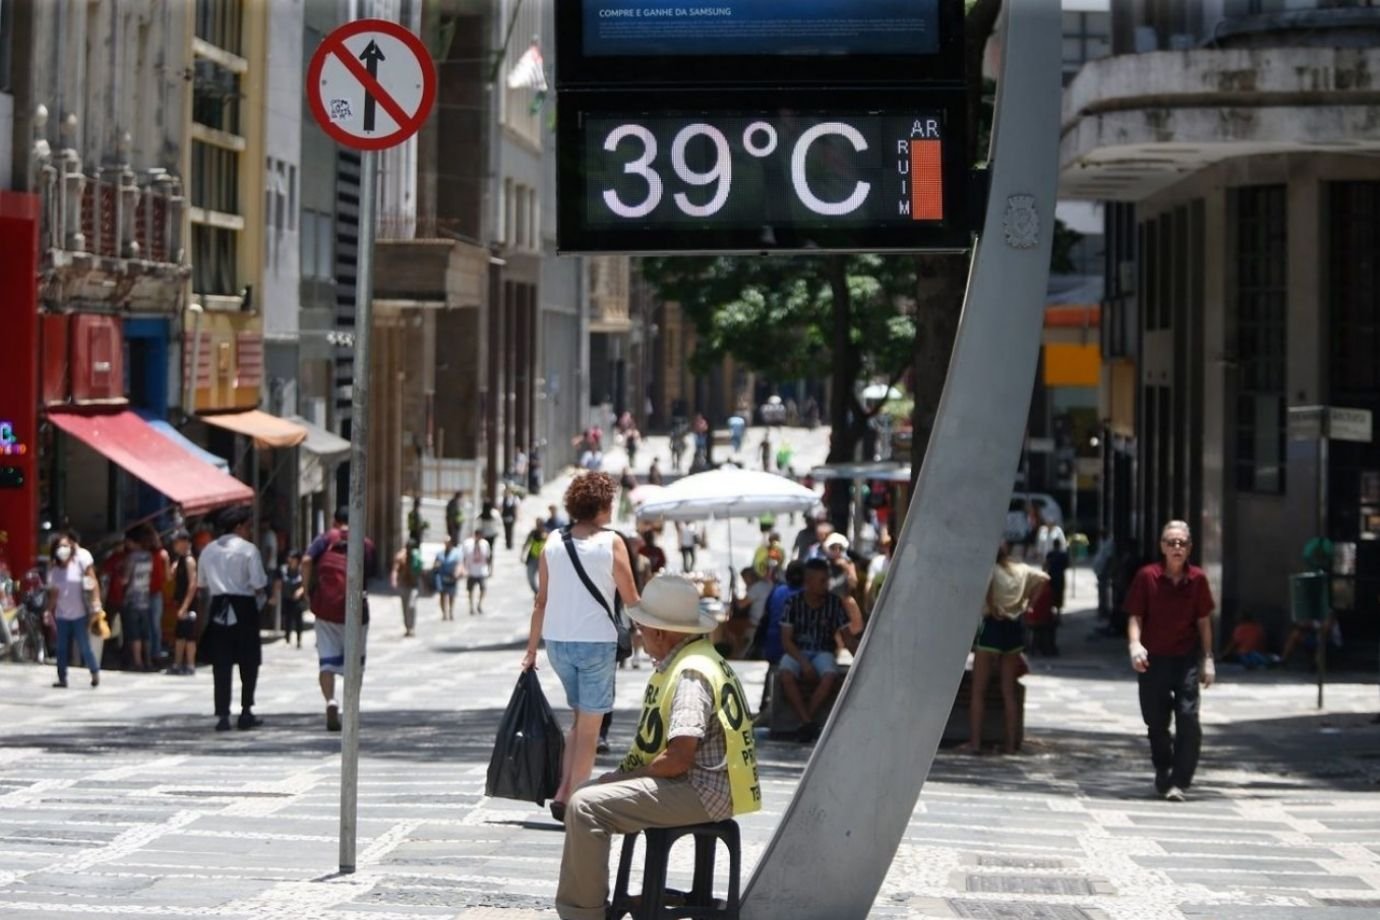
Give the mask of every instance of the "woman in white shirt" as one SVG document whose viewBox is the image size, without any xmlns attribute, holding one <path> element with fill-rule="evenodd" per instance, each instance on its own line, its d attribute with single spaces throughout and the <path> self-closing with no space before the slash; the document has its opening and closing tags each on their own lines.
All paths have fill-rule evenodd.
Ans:
<svg viewBox="0 0 1380 920">
<path fill-rule="evenodd" d="M 534 604 L 528 643 L 521 665 L 525 671 L 534 667 L 538 645 L 545 639 L 548 658 L 563 686 L 575 720 L 567 736 L 560 786 L 551 803 L 552 816 L 563 821 L 565 804 L 572 792 L 591 778 L 602 718 L 613 709 L 617 643 L 616 596 L 628 607 L 640 602 L 629 555 L 622 537 L 605 527 L 611 519 L 617 486 L 612 477 L 601 473 L 586 473 L 576 477 L 565 493 L 564 504 L 573 524 L 548 536 L 539 562 L 538 591 Z M 578 574 L 581 567 L 589 583 Z"/>
<path fill-rule="evenodd" d="M 56 652 L 57 678 L 54 687 L 67 688 L 67 675 L 72 643 L 76 643 L 83 663 L 91 673 L 91 686 L 99 686 L 99 665 L 90 646 L 88 631 L 91 618 L 100 610 L 99 589 L 94 570 L 94 560 L 88 551 L 80 547 L 70 535 L 64 533 L 54 540 L 48 577 L 49 608 L 55 618 L 57 630 L 57 648 Z"/>
</svg>

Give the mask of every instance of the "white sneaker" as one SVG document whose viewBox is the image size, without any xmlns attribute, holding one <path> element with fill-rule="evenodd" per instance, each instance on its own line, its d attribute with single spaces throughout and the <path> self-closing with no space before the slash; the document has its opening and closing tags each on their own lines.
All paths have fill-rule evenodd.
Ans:
<svg viewBox="0 0 1380 920">
<path fill-rule="evenodd" d="M 1176 786 L 1172 786 L 1165 792 L 1164 797 L 1166 801 L 1175 802 L 1183 802 L 1187 799 L 1183 790 Z"/>
</svg>

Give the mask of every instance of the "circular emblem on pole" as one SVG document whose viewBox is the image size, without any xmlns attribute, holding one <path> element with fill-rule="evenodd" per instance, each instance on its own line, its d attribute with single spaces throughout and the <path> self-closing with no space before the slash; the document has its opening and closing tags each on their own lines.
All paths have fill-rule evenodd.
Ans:
<svg viewBox="0 0 1380 920">
<path fill-rule="evenodd" d="M 1039 243 L 1039 220 L 1034 195 L 1014 195 L 1008 197 L 1003 221 L 1006 242 L 1011 247 L 1017 249 L 1028 249 L 1037 247 Z"/>
<path fill-rule="evenodd" d="M 366 151 L 385 149 L 400 144 L 417 132 L 430 112 L 436 96 L 436 73 L 430 56 L 421 40 L 406 28 L 384 19 L 355 20 L 331 32 L 316 50 L 308 67 L 306 93 L 313 115 L 328 135 L 344 146 Z"/>
</svg>

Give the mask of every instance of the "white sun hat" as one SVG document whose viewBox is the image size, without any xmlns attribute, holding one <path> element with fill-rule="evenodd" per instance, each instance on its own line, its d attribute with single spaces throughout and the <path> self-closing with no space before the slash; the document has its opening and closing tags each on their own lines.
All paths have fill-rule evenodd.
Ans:
<svg viewBox="0 0 1380 920">
<path fill-rule="evenodd" d="M 718 624 L 716 617 L 701 610 L 699 591 L 693 581 L 678 575 L 661 575 L 648 582 L 641 596 L 640 603 L 626 610 L 630 619 L 642 626 L 674 632 L 691 634 L 711 632 Z"/>
</svg>

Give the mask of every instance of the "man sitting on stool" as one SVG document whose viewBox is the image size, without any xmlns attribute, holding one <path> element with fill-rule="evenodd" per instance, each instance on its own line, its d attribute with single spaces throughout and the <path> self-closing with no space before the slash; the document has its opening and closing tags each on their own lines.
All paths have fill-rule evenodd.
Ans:
<svg viewBox="0 0 1380 920">
<path fill-rule="evenodd" d="M 609 772 L 576 791 L 568 801 L 565 815 L 566 835 L 555 907 L 561 920 L 604 920 L 608 893 L 608 866 L 611 835 L 636 833 L 648 828 L 677 827 L 719 821 L 760 809 L 761 801 L 751 723 L 741 683 L 707 638 L 718 622 L 713 616 L 700 613 L 698 589 L 689 579 L 665 574 L 648 582 L 640 603 L 626 612 L 639 626 L 645 649 L 656 664 L 643 696 L 643 710 L 632 748 L 617 770 Z"/>
<path fill-rule="evenodd" d="M 803 590 L 789 601 L 781 626 L 781 637 L 784 653 L 778 667 L 783 694 L 801 722 L 797 740 L 808 743 L 817 736 L 816 716 L 830 699 L 840 677 L 835 655 L 836 641 L 841 637 L 845 646 L 852 652 L 863 629 L 863 619 L 857 604 L 852 597 L 841 598 L 830 591 L 830 563 L 822 559 L 812 559 L 805 563 Z M 803 685 L 814 688 L 809 700 L 805 699 Z"/>
</svg>

